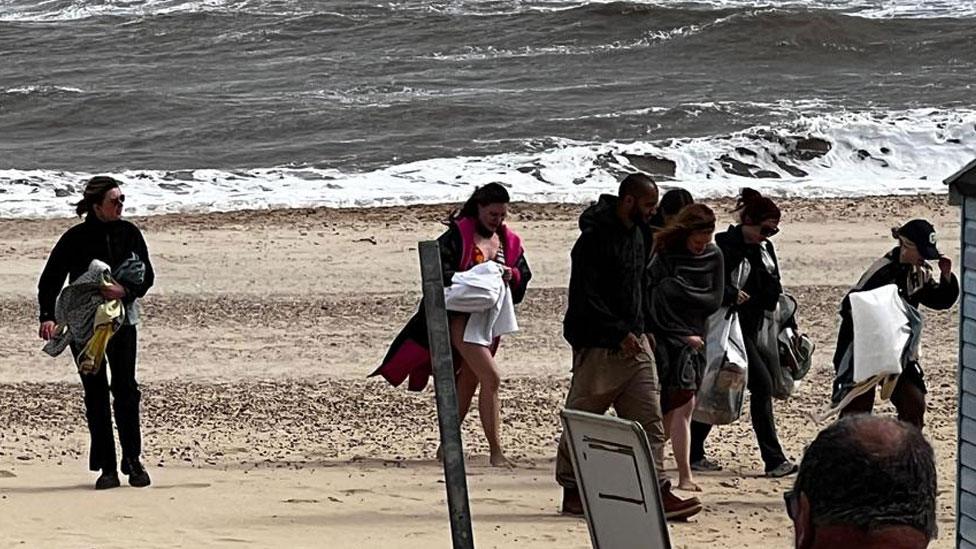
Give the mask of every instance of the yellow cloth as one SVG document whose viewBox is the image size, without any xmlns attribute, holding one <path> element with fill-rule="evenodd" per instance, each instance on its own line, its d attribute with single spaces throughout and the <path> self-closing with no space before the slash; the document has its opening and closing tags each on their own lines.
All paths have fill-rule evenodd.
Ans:
<svg viewBox="0 0 976 549">
<path fill-rule="evenodd" d="M 110 339 L 118 328 L 124 316 L 124 308 L 120 299 L 105 301 L 96 309 L 93 325 L 93 334 L 82 351 L 78 358 L 78 369 L 81 374 L 94 374 L 98 372 L 104 362 L 107 345 Z M 103 286 L 112 286 L 112 280 L 104 279 Z"/>
</svg>

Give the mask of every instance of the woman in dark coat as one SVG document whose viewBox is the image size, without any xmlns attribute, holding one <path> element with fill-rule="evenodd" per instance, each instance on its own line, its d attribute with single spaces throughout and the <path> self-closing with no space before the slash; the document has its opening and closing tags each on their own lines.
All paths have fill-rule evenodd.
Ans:
<svg viewBox="0 0 976 549">
<path fill-rule="evenodd" d="M 440 248 L 445 287 L 451 285 L 454 273 L 467 270 L 479 263 L 495 261 L 503 265 L 503 278 L 511 288 L 513 304 L 522 302 L 531 275 L 519 236 L 504 224 L 510 199 L 507 190 L 499 183 L 490 183 L 477 189 L 459 211 L 449 217 L 447 231 L 438 238 Z M 489 446 L 491 465 L 509 465 L 500 442 L 500 374 L 494 358 L 499 342 L 497 337 L 489 347 L 463 341 L 468 314 L 450 313 L 449 320 L 457 381 L 459 416 L 462 422 L 470 407 L 476 389 L 480 386 L 479 413 Z M 425 387 L 431 374 L 431 364 L 424 312 L 422 306 L 393 342 L 382 364 L 372 375 L 381 375 L 396 387 L 409 378 L 408 389 L 418 392 Z"/>
<path fill-rule="evenodd" d="M 746 349 L 748 362 L 748 388 L 750 392 L 750 409 L 752 424 L 765 466 L 765 474 L 770 477 L 780 477 L 795 473 L 797 466 L 785 456 L 777 435 L 772 404 L 772 379 L 770 371 L 757 347 L 757 338 L 765 313 L 776 309 L 782 290 L 778 261 L 773 247 L 769 239 L 778 233 L 781 213 L 775 202 L 752 189 L 746 188 L 741 191 L 736 208 L 741 222 L 716 235 L 715 240 L 724 257 L 725 285 L 723 304 L 737 311 Z M 705 457 L 704 442 L 712 426 L 694 421 L 692 428 L 692 444 L 691 455 L 692 467 L 697 470 L 718 470 L 719 466 Z M 732 274 L 743 261 L 749 261 L 750 275 L 741 289 L 732 282 Z"/>
<path fill-rule="evenodd" d="M 690 440 L 690 423 L 705 364 L 704 349 L 708 318 L 721 307 L 724 289 L 723 255 L 712 241 L 716 219 L 711 209 L 702 203 L 684 206 L 655 236 L 654 253 L 648 267 L 648 307 L 651 329 L 656 342 L 655 356 L 661 387 L 661 397 L 665 433 L 671 440 L 679 477 L 678 490 L 702 491 L 693 480 L 689 462 Z"/>
<path fill-rule="evenodd" d="M 40 310 L 39 337 L 48 341 L 56 334 L 55 304 L 66 278 L 71 282 L 87 271 L 91 262 L 96 259 L 105 262 L 114 272 L 121 264 L 135 260 L 141 262 L 145 269 L 141 284 L 122 280 L 101 290 L 102 295 L 106 300 L 120 299 L 125 306 L 127 318 L 107 343 L 106 356 L 112 372 L 112 381 L 109 385 L 105 366 L 92 374 L 82 374 L 87 421 L 91 437 L 90 470 L 102 472 L 95 485 L 96 490 L 120 486 L 112 421 L 113 406 L 122 450 L 121 468 L 132 486 L 142 487 L 150 485 L 150 477 L 141 463 L 140 401 L 141 395 L 135 375 L 137 340 L 137 315 L 131 314 L 136 299 L 143 297 L 154 283 L 154 274 L 143 235 L 135 225 L 121 218 L 125 197 L 121 192 L 118 180 L 100 175 L 87 182 L 82 199 L 76 206 L 76 214 L 85 216 L 85 220 L 67 231 L 59 240 L 50 254 L 38 284 L 38 298 Z M 72 351 L 76 358 L 82 350 L 72 343 Z"/>
</svg>

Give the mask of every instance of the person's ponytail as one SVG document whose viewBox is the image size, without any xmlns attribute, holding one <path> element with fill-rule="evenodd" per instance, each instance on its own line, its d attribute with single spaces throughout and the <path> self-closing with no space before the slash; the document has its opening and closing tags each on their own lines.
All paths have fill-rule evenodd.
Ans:
<svg viewBox="0 0 976 549">
<path fill-rule="evenodd" d="M 746 187 L 741 190 L 733 212 L 738 212 L 740 222 L 744 224 L 758 225 L 765 221 L 773 219 L 777 220 L 781 219 L 781 212 L 778 206 L 769 198 L 762 195 L 759 191 Z"/>
<path fill-rule="evenodd" d="M 95 176 L 86 183 L 83 193 L 83 198 L 79 202 L 75 203 L 75 211 L 78 216 L 83 216 L 92 212 L 94 205 L 101 203 L 108 191 L 112 189 L 120 186 L 120 182 L 112 177 L 106 176 Z"/>
</svg>

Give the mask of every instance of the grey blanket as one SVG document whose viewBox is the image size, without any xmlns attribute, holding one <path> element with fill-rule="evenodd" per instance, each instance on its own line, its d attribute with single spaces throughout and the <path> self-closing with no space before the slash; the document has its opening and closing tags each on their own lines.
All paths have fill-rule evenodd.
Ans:
<svg viewBox="0 0 976 549">
<path fill-rule="evenodd" d="M 656 253 L 648 265 L 648 311 L 657 343 L 655 350 L 655 355 L 661 387 L 664 391 L 679 390 L 697 391 L 700 386 L 705 366 L 705 357 L 703 352 L 690 347 L 683 337 L 695 335 L 706 338 L 708 317 L 720 308 L 724 293 L 724 274 L 722 253 L 715 245 L 711 244 L 702 255 L 696 256 L 686 253 Z"/>
<path fill-rule="evenodd" d="M 55 319 L 60 331 L 44 345 L 43 351 L 52 356 L 57 356 L 65 350 L 71 342 L 82 348 L 93 335 L 96 310 L 105 300 L 101 293 L 104 280 L 111 279 L 111 271 L 108 265 L 98 260 L 93 260 L 89 266 L 88 270 L 63 289 L 57 300 L 55 311 Z"/>
<path fill-rule="evenodd" d="M 721 307 L 724 291 L 724 267 L 722 253 L 715 244 L 710 244 L 702 255 L 695 256 L 688 253 L 658 253 L 653 256 L 648 267 L 648 311 L 656 333 L 676 338 L 693 335 L 704 337 L 707 331 L 707 318 Z"/>
</svg>

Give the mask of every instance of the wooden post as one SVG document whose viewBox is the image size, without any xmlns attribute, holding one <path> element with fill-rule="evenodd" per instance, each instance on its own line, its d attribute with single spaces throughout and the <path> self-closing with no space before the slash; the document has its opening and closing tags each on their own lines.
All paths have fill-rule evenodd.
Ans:
<svg viewBox="0 0 976 549">
<path fill-rule="evenodd" d="M 421 241 L 418 246 L 421 266 L 423 297 L 432 366 L 434 376 L 439 428 L 447 492 L 447 497 L 454 549 L 474 549 L 459 418 L 452 351 L 444 294 L 444 286 L 439 245 L 437 241 Z"/>
</svg>

